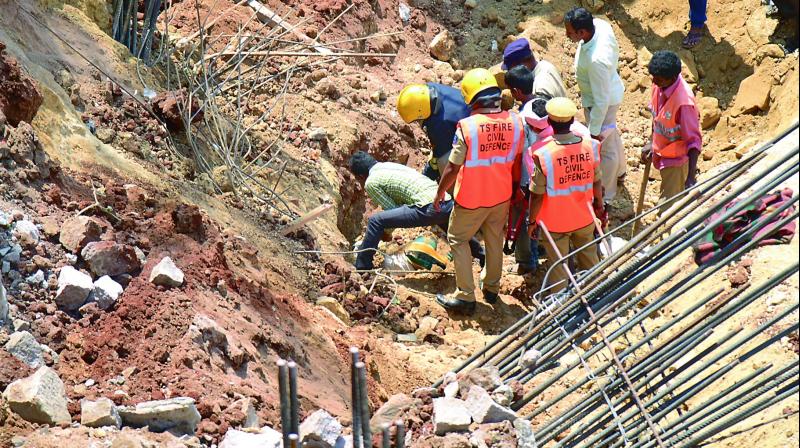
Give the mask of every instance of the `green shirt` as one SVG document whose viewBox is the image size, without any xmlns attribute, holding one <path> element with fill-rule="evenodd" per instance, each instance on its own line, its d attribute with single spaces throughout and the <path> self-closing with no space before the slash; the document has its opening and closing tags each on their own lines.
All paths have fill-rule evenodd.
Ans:
<svg viewBox="0 0 800 448">
<path fill-rule="evenodd" d="M 365 189 L 371 200 L 378 204 L 383 210 L 390 210 L 405 205 L 422 207 L 433 203 L 438 189 L 438 184 L 410 167 L 395 163 L 386 162 L 375 164 L 370 170 L 368 177 L 365 183 Z M 449 200 L 450 196 L 446 194 L 445 200 Z"/>
</svg>

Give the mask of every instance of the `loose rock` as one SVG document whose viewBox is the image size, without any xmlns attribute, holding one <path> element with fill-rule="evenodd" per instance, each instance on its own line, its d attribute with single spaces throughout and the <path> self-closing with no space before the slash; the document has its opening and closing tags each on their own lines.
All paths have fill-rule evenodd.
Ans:
<svg viewBox="0 0 800 448">
<path fill-rule="evenodd" d="M 370 420 L 370 425 L 373 431 L 375 432 L 379 431 L 383 424 L 391 424 L 397 420 L 402 414 L 413 406 L 415 402 L 415 400 L 404 394 L 396 394 L 389 398 L 384 405 L 376 411 Z"/>
<path fill-rule="evenodd" d="M 218 448 L 280 448 L 282 445 L 282 434 L 274 429 L 265 426 L 258 432 L 246 432 L 233 429 L 229 429 L 226 433 Z"/>
<path fill-rule="evenodd" d="M 123 244 L 118 244 L 112 241 L 101 241 L 88 243 L 81 252 L 81 255 L 87 263 L 92 273 L 98 276 L 114 276 L 128 273 L 132 273 L 141 269 L 141 265 L 136 253 L 135 249 L 131 246 Z"/>
<path fill-rule="evenodd" d="M 454 40 L 447 30 L 443 30 L 433 38 L 429 45 L 429 49 L 432 56 L 441 61 L 449 61 L 452 57 L 452 53 L 455 48 L 456 44 Z"/>
<path fill-rule="evenodd" d="M 70 266 L 65 266 L 60 271 L 58 279 L 58 288 L 55 299 L 56 305 L 63 309 L 72 311 L 77 309 L 84 304 L 87 298 L 94 288 L 94 285 L 90 276 L 81 272 Z"/>
<path fill-rule="evenodd" d="M 469 411 L 466 407 L 464 401 L 453 398 L 437 398 L 433 400 L 433 418 L 434 430 L 436 435 L 443 435 L 452 432 L 464 431 L 468 429 L 471 422 L 471 416 Z"/>
<path fill-rule="evenodd" d="M 465 404 L 475 422 L 480 424 L 489 423 L 496 423 L 504 421 L 512 421 L 517 418 L 516 414 L 511 410 L 502 406 L 498 405 L 484 389 L 476 386 L 472 386 L 466 399 Z"/>
<path fill-rule="evenodd" d="M 700 119 L 702 128 L 707 129 L 715 125 L 720 120 L 721 112 L 718 99 L 713 97 L 703 97 L 698 100 L 697 103 L 700 113 Z"/>
<path fill-rule="evenodd" d="M 36 368 L 44 364 L 44 360 L 43 356 L 44 350 L 42 346 L 38 343 L 33 335 L 27 331 L 18 331 L 10 335 L 4 347 L 9 353 L 32 368 Z"/>
<path fill-rule="evenodd" d="M 177 398 L 139 403 L 134 407 L 122 407 L 118 409 L 123 425 L 139 428 L 140 427 L 149 426 L 150 430 L 156 432 L 170 431 L 185 434 L 194 434 L 197 425 L 200 421 L 201 417 L 195 405 L 195 400 L 189 397 L 179 397 Z"/>
<path fill-rule="evenodd" d="M 68 250 L 74 253 L 79 253 L 88 243 L 99 241 L 103 231 L 103 227 L 100 222 L 95 218 L 84 216 L 76 216 L 65 221 L 62 226 L 59 235 L 59 242 Z"/>
<path fill-rule="evenodd" d="M 307 417 L 300 426 L 300 436 L 303 446 L 326 448 L 331 448 L 336 446 L 337 440 L 341 437 L 342 426 L 335 418 L 326 411 L 322 410 L 318 410 Z"/>
<path fill-rule="evenodd" d="M 118 298 L 123 292 L 123 287 L 118 283 L 106 275 L 94 282 L 94 288 L 89 299 L 90 301 L 94 301 L 100 309 L 106 310 L 112 307 L 116 302 Z"/>
<path fill-rule="evenodd" d="M 760 110 L 767 110 L 769 107 L 770 97 L 770 93 L 772 85 L 772 78 L 767 72 L 757 72 L 752 75 L 744 79 L 740 84 L 733 109 L 733 114 L 736 115 L 750 113 Z"/>
<path fill-rule="evenodd" d="M 503 384 L 499 373 L 499 369 L 495 366 L 490 367 L 484 367 L 471 370 L 467 375 L 467 376 L 459 381 L 460 388 L 459 392 L 461 397 L 466 397 L 468 394 L 472 386 L 478 386 L 487 391 L 492 391 Z"/>
<path fill-rule="evenodd" d="M 15 223 L 12 233 L 21 243 L 27 246 L 37 245 L 41 237 L 40 236 L 39 230 L 33 222 L 26 220 L 20 220 Z"/>
<path fill-rule="evenodd" d="M 317 298 L 316 305 L 327 309 L 331 312 L 344 323 L 347 325 L 351 325 L 351 319 L 349 313 L 345 309 L 343 305 L 336 299 L 331 297 L 325 296 Z"/>
<path fill-rule="evenodd" d="M 109 398 L 101 398 L 95 401 L 87 400 L 81 400 L 81 424 L 85 426 L 94 427 L 113 426 L 117 428 L 121 427 L 121 419 L 114 403 Z"/>
<path fill-rule="evenodd" d="M 515 419 L 513 424 L 516 431 L 517 443 L 517 448 L 538 448 L 530 421 L 523 419 Z"/>
<path fill-rule="evenodd" d="M 184 281 L 184 273 L 178 268 L 170 257 L 164 257 L 153 269 L 150 274 L 149 281 L 154 284 L 170 287 L 178 287 L 182 285 Z"/>
<path fill-rule="evenodd" d="M 67 408 L 67 399 L 63 382 L 54 370 L 42 366 L 31 376 L 11 382 L 3 393 L 11 410 L 27 421 L 51 425 L 69 423 L 71 418 Z"/>
</svg>

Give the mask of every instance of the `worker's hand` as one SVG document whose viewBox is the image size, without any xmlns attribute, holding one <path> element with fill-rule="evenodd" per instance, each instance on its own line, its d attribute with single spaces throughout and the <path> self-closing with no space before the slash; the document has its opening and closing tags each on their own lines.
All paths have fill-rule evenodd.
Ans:
<svg viewBox="0 0 800 448">
<path fill-rule="evenodd" d="M 381 237 L 381 241 L 385 242 L 389 242 L 393 241 L 393 232 L 388 231 L 390 232 L 384 232 Z"/>
<path fill-rule="evenodd" d="M 601 134 L 595 135 L 591 135 L 591 138 L 598 141 L 598 142 L 602 142 L 604 138 L 604 136 L 601 132 Z"/>
<path fill-rule="evenodd" d="M 400 235 L 395 235 L 397 236 L 393 236 L 393 239 L 396 244 L 400 246 L 403 246 L 404 244 L 404 238 Z"/>
<path fill-rule="evenodd" d="M 607 227 L 609 218 L 607 210 L 604 203 L 601 201 L 593 200 L 593 207 L 595 215 L 601 224 L 601 228 L 604 229 Z"/>
<path fill-rule="evenodd" d="M 527 228 L 527 232 L 531 240 L 537 240 L 538 238 L 538 224 L 534 222 L 535 223 L 528 224 Z"/>
<path fill-rule="evenodd" d="M 687 189 L 693 187 L 697 182 L 695 173 L 690 172 L 687 177 L 685 184 L 685 188 Z"/>
<path fill-rule="evenodd" d="M 641 152 L 640 157 L 642 164 L 647 164 L 651 162 L 652 158 L 652 143 L 648 143 L 642 148 Z"/>
<path fill-rule="evenodd" d="M 447 192 L 443 191 L 440 191 L 442 192 L 437 191 L 437 194 L 433 202 L 433 207 L 435 211 L 439 212 L 441 209 L 441 203 L 444 199 L 445 193 Z"/>
</svg>

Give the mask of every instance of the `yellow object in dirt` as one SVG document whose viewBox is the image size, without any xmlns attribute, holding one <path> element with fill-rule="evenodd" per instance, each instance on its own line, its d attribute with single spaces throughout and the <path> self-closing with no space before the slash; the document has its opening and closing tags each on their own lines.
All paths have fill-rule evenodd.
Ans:
<svg viewBox="0 0 800 448">
<path fill-rule="evenodd" d="M 407 257 L 412 264 L 420 268 L 428 270 L 432 269 L 434 265 L 441 267 L 442 269 L 446 268 L 447 263 L 447 259 L 441 255 L 436 251 L 437 247 L 437 242 L 435 238 L 423 236 L 420 236 L 404 247 L 404 251 Z"/>
</svg>

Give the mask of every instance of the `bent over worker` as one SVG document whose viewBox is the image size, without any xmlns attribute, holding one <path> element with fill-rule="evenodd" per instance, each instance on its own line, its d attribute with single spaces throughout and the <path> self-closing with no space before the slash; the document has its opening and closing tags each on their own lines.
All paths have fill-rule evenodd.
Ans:
<svg viewBox="0 0 800 448">
<path fill-rule="evenodd" d="M 470 115 L 470 109 L 459 90 L 450 86 L 434 83 L 412 84 L 406 86 L 398 96 L 397 105 L 398 112 L 405 123 L 420 122 L 432 146 L 432 157 L 423 170 L 423 174 L 434 181 L 438 181 L 440 176 L 447 164 L 458 121 Z"/>
<path fill-rule="evenodd" d="M 476 308 L 475 286 L 467 242 L 480 230 L 485 241 L 486 262 L 482 277 L 483 298 L 489 303 L 495 303 L 498 297 L 502 268 L 503 231 L 509 209 L 509 202 L 515 191 L 519 191 L 518 185 L 524 136 L 522 120 L 516 112 L 501 110 L 501 91 L 493 75 L 487 69 L 473 69 L 466 73 L 461 85 L 461 89 L 472 110 L 471 116 L 459 121 L 449 161 L 440 181 L 434 206 L 438 207 L 449 189 L 455 184 L 454 195 L 455 204 L 450 217 L 448 238 L 454 257 L 457 290 L 453 296 L 437 295 L 437 302 L 445 308 L 472 314 Z"/>
<path fill-rule="evenodd" d="M 359 179 L 364 181 L 364 187 L 370 199 L 384 210 L 369 217 L 364 239 L 360 246 L 355 265 L 357 270 L 370 270 L 374 268 L 373 259 L 380 240 L 389 241 L 391 237 L 390 229 L 419 227 L 436 225 L 447 232 L 450 213 L 454 204 L 448 194 L 434 211 L 433 204 L 437 189 L 437 184 L 413 169 L 404 165 L 388 162 L 378 162 L 370 155 L 362 151 L 357 151 L 350 159 L 349 165 L 352 173 Z M 483 249 L 477 239 L 469 240 L 469 250 L 482 266 L 484 262 Z"/>
<path fill-rule="evenodd" d="M 700 129 L 699 112 L 693 92 L 681 75 L 681 61 L 677 54 L 670 51 L 656 51 L 648 65 L 653 84 L 649 108 L 653 116 L 652 136 L 651 143 L 642 150 L 643 163 L 649 163 L 651 158 L 654 167 L 660 171 L 661 181 L 659 202 L 662 203 L 695 184 L 697 165 L 702 145 L 702 138 Z"/>
<path fill-rule="evenodd" d="M 554 240 L 559 253 L 563 256 L 570 252 L 570 246 L 576 249 L 594 240 L 594 218 L 589 208 L 590 203 L 598 215 L 604 214 L 600 166 L 599 145 L 597 141 L 577 135 L 570 130 L 578 107 L 570 100 L 562 97 L 549 100 L 546 106 L 549 123 L 555 134 L 538 142 L 532 150 L 534 161 L 529 221 L 529 231 L 533 237 L 536 227 L 533 223 L 546 227 Z M 577 267 L 580 271 L 588 269 L 599 262 L 596 245 L 590 245 L 576 254 Z M 563 289 L 567 277 L 562 266 L 557 266 L 551 271 L 549 284 L 554 286 L 555 291 Z M 550 263 L 557 261 L 559 257 L 554 248 L 548 241 L 545 245 Z"/>
</svg>

